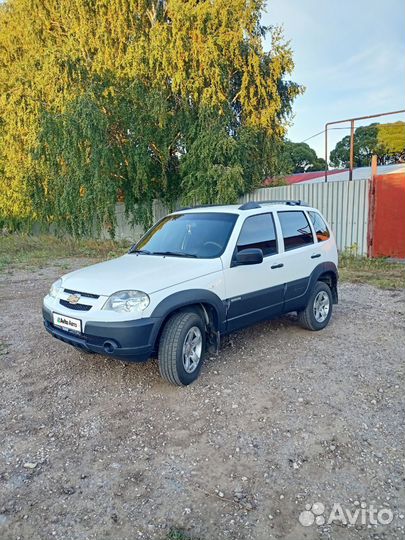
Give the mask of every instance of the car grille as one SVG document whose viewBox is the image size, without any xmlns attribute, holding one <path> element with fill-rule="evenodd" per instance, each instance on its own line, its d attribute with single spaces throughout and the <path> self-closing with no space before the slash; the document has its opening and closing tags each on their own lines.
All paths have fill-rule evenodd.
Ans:
<svg viewBox="0 0 405 540">
<path fill-rule="evenodd" d="M 77 291 L 65 288 L 64 291 L 65 293 L 70 294 L 76 294 L 81 296 L 82 297 L 92 298 L 97 299 L 99 298 L 99 295 Z"/>
<path fill-rule="evenodd" d="M 61 299 L 60 298 L 59 303 L 63 306 L 69 308 L 67 309 L 82 311 L 88 311 L 90 310 L 92 306 L 91 305 L 79 304 L 72 304 L 65 300 Z"/>
</svg>

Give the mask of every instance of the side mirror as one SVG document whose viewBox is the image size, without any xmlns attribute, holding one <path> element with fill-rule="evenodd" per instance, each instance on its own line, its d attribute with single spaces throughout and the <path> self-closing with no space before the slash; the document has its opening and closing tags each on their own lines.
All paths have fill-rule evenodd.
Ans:
<svg viewBox="0 0 405 540">
<path fill-rule="evenodd" d="M 244 249 L 238 252 L 234 258 L 232 266 L 246 265 L 259 264 L 263 262 L 263 250 L 256 248 L 251 248 L 247 249 Z"/>
</svg>

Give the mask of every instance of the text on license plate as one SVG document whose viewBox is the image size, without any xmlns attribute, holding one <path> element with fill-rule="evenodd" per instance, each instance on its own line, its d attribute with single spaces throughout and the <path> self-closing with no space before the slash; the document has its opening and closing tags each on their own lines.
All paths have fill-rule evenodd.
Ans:
<svg viewBox="0 0 405 540">
<path fill-rule="evenodd" d="M 53 313 L 53 323 L 54 325 L 62 328 L 68 330 L 72 330 L 77 332 L 81 332 L 81 320 L 66 316 L 55 313 Z"/>
</svg>

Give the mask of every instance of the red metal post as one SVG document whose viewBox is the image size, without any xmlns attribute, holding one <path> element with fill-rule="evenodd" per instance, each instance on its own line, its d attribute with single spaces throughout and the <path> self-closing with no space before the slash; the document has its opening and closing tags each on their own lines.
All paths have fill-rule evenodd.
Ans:
<svg viewBox="0 0 405 540">
<path fill-rule="evenodd" d="M 372 157 L 371 166 L 371 178 L 374 179 L 374 178 L 377 174 L 377 155 L 373 155 Z"/>
</svg>

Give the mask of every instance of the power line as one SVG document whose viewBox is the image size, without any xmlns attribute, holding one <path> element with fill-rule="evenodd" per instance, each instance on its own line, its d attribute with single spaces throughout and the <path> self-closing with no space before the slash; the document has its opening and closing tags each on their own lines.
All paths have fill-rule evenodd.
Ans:
<svg viewBox="0 0 405 540">
<path fill-rule="evenodd" d="M 325 133 L 325 130 L 323 130 L 309 137 L 302 141 L 300 142 L 303 143 L 315 137 Z M 328 131 L 335 130 L 351 129 L 350 128 L 350 126 L 345 126 L 347 127 L 341 127 L 329 128 Z"/>
<path fill-rule="evenodd" d="M 325 133 L 325 129 L 301 141 L 301 143 L 303 143 L 307 141 L 320 135 Z M 350 130 L 351 128 L 351 126 L 347 126 L 343 127 L 330 127 L 328 128 L 328 132 L 334 130 L 343 130 L 347 129 Z M 395 123 L 388 123 L 384 125 L 390 127 L 395 127 Z M 362 127 L 370 127 L 368 126 L 359 126 Z"/>
<path fill-rule="evenodd" d="M 307 138 L 300 142 L 303 143 L 311 139 L 324 133 L 326 131 L 324 130 L 321 131 Z"/>
</svg>

